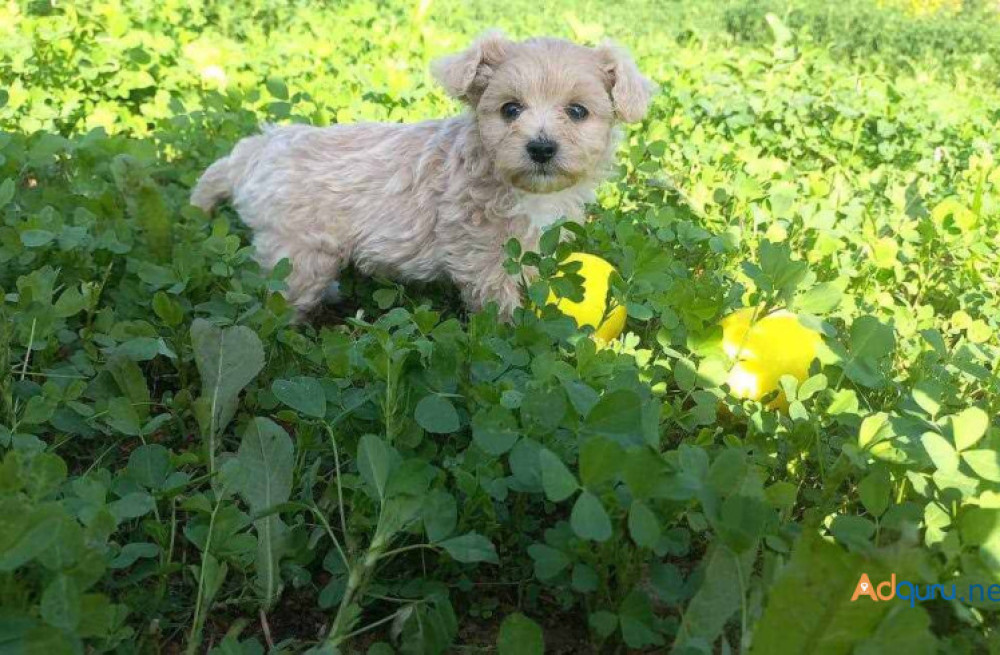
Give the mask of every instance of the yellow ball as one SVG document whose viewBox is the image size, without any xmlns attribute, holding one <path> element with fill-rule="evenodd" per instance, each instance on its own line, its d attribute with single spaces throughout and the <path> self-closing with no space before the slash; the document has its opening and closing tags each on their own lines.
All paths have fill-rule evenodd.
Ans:
<svg viewBox="0 0 1000 655">
<path fill-rule="evenodd" d="M 556 306 L 562 313 L 575 319 L 580 328 L 586 325 L 595 328 L 595 338 L 601 341 L 611 341 L 617 338 L 624 330 L 626 318 L 626 310 L 624 306 L 616 305 L 608 308 L 608 293 L 610 286 L 610 276 L 614 269 L 610 263 L 603 259 L 594 255 L 583 253 L 571 253 L 562 263 L 579 262 L 581 266 L 578 273 L 583 279 L 583 299 L 578 303 L 565 298 L 558 298 L 551 290 L 547 303 Z"/>
<path fill-rule="evenodd" d="M 779 388 L 779 381 L 782 375 L 790 375 L 802 382 L 807 378 L 811 362 L 816 357 L 821 338 L 819 333 L 801 324 L 796 314 L 782 310 L 760 318 L 751 325 L 755 308 L 746 308 L 735 312 L 722 320 L 723 338 L 723 349 L 735 363 L 727 379 L 732 394 L 737 397 L 757 400 Z M 783 408 L 787 403 L 782 394 L 774 404 Z"/>
</svg>

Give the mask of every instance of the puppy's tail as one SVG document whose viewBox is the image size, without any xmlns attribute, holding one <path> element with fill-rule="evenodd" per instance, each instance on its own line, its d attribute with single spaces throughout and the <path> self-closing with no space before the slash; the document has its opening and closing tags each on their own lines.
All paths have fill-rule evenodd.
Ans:
<svg viewBox="0 0 1000 655">
<path fill-rule="evenodd" d="M 224 157 L 211 165 L 203 174 L 192 191 L 190 198 L 190 203 L 208 213 L 221 201 L 231 196 L 233 188 L 230 170 L 230 157 Z"/>
</svg>

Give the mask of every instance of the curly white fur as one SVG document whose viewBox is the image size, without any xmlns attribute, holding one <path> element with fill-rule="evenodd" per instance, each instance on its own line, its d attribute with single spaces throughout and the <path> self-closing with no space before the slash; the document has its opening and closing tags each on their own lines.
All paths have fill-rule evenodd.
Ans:
<svg viewBox="0 0 1000 655">
<path fill-rule="evenodd" d="M 303 314 L 315 305 L 349 260 L 363 270 L 410 280 L 431 280 L 445 275 L 458 285 L 469 308 L 476 309 L 494 300 L 506 316 L 520 303 L 518 283 L 504 272 L 504 244 L 513 236 L 532 249 L 542 227 L 564 217 L 578 222 L 618 143 L 616 122 L 642 119 L 653 88 L 623 51 L 608 45 L 592 49 L 553 39 L 534 39 L 516 44 L 496 34 L 488 34 L 463 53 L 436 62 L 433 72 L 448 92 L 469 104 L 471 111 L 459 117 L 412 124 L 375 124 L 268 127 L 261 134 L 241 140 L 230 155 L 209 166 L 192 193 L 191 202 L 206 211 L 228 197 L 252 231 L 260 264 L 269 269 L 285 257 L 293 264 L 286 296 Z M 550 162 L 536 163 L 526 151 L 527 143 L 541 137 L 556 143 L 559 150 Z M 567 106 L 575 103 L 588 109 L 584 120 L 568 117 Z M 523 109 L 513 121 L 503 108 L 514 101 Z"/>
</svg>

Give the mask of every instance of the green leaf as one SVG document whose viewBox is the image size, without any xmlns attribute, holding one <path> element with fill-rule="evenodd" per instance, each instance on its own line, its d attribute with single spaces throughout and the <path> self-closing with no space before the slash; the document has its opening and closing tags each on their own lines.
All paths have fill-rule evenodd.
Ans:
<svg viewBox="0 0 1000 655">
<path fill-rule="evenodd" d="M 294 446 L 288 434 L 278 425 L 266 418 L 255 418 L 246 427 L 236 456 L 242 471 L 237 491 L 247 504 L 253 514 L 261 514 L 288 501 L 291 493 L 294 463 Z M 284 538 L 287 528 L 277 514 L 271 514 L 253 522 L 258 535 L 255 565 L 258 577 L 257 581 L 266 608 L 277 599 L 281 583 L 279 565 L 284 546 Z"/>
<path fill-rule="evenodd" d="M 128 494 L 108 505 L 108 509 L 116 520 L 120 522 L 141 517 L 153 511 L 155 504 L 153 497 L 147 493 L 134 492 Z"/>
<path fill-rule="evenodd" d="M 654 629 L 657 623 L 648 596 L 642 591 L 635 589 L 629 593 L 622 602 L 618 610 L 618 617 L 623 639 L 628 647 L 636 650 L 663 644 L 663 639 Z"/>
<path fill-rule="evenodd" d="M 885 382 L 885 377 L 882 371 L 882 363 L 895 349 L 895 333 L 892 327 L 884 324 L 872 316 L 861 316 L 851 324 L 849 340 L 849 354 L 842 368 L 849 379 L 857 383 L 872 388 L 881 387 Z"/>
<path fill-rule="evenodd" d="M 982 449 L 980 450 L 971 450 L 963 452 L 961 456 L 967 465 L 982 479 L 992 482 L 1000 482 L 1000 453 L 995 450 Z"/>
<path fill-rule="evenodd" d="M 879 517 L 885 512 L 889 505 L 891 488 L 888 472 L 880 467 L 868 474 L 858 485 L 859 496 L 866 510 L 874 516 Z"/>
<path fill-rule="evenodd" d="M 190 333 L 195 359 L 202 383 L 202 390 L 197 413 L 210 458 L 214 458 L 216 437 L 228 424 L 236 412 L 238 395 L 256 376 L 264 366 L 264 351 L 259 337 L 250 329 L 244 326 L 237 326 L 221 329 L 200 318 L 193 321 Z"/>
<path fill-rule="evenodd" d="M 324 389 L 318 380 L 312 377 L 300 376 L 287 380 L 275 380 L 272 384 L 271 390 L 279 401 L 307 416 L 318 418 L 323 418 L 326 413 L 326 397 Z"/>
<path fill-rule="evenodd" d="M 574 565 L 571 576 L 571 583 L 574 590 L 580 593 L 590 593 L 597 590 L 600 584 L 600 580 L 597 574 L 592 567 L 582 563 L 578 563 Z"/>
<path fill-rule="evenodd" d="M 138 436 L 142 434 L 141 420 L 133 404 L 128 398 L 117 397 L 111 399 L 108 403 L 107 415 L 105 419 L 108 425 L 118 432 L 130 436 Z"/>
<path fill-rule="evenodd" d="M 921 438 L 921 443 L 937 469 L 944 474 L 956 472 L 959 465 L 959 456 L 952 444 L 944 437 L 934 432 L 925 432 Z"/>
<path fill-rule="evenodd" d="M 889 602 L 873 602 L 866 597 L 850 602 L 862 573 L 867 574 L 874 585 L 890 580 L 890 573 L 895 573 L 897 580 L 912 579 L 914 551 L 896 551 L 891 561 L 867 560 L 825 540 L 813 531 L 806 531 L 794 547 L 791 558 L 769 590 L 767 604 L 756 626 L 751 655 L 778 653 L 851 653 L 854 647 L 872 635 L 884 616 L 897 607 L 908 613 L 912 608 Z"/>
<path fill-rule="evenodd" d="M 940 644 L 931 630 L 931 619 L 923 607 L 910 607 L 900 604 L 891 608 L 874 633 L 853 649 L 853 655 L 881 655 L 885 653 L 904 653 L 908 655 L 933 655 L 940 652 Z"/>
<path fill-rule="evenodd" d="M 388 478 L 391 464 L 389 448 L 381 438 L 369 434 L 361 437 L 358 444 L 357 463 L 359 473 L 366 483 L 373 495 L 384 502 L 386 485 Z"/>
<path fill-rule="evenodd" d="M 605 394 L 591 409 L 584 422 L 584 429 L 588 434 L 607 437 L 616 441 L 623 446 L 643 444 L 642 408 L 639 396 L 633 391 L 622 389 Z"/>
<path fill-rule="evenodd" d="M 153 309 L 157 316 L 169 327 L 177 327 L 183 322 L 184 312 L 182 307 L 179 302 L 170 298 L 164 291 L 159 291 L 153 295 L 152 305 Z"/>
<path fill-rule="evenodd" d="M 888 415 L 884 413 L 876 413 L 865 418 L 862 422 L 859 430 L 858 445 L 860 448 L 865 449 L 870 445 L 892 436 L 892 430 L 891 425 L 888 421 Z"/>
<path fill-rule="evenodd" d="M 457 561 L 465 563 L 485 562 L 499 565 L 499 560 L 493 544 L 485 537 L 474 532 L 442 541 L 438 545 L 443 548 Z"/>
<path fill-rule="evenodd" d="M 963 544 L 973 546 L 979 546 L 1000 538 L 1000 509 L 990 509 L 979 507 L 966 507 L 962 512 L 960 523 Z"/>
<path fill-rule="evenodd" d="M 415 417 L 418 424 L 428 432 L 438 434 L 448 434 L 458 431 L 460 427 L 459 415 L 450 400 L 437 394 L 433 394 L 423 397 L 416 406 Z"/>
<path fill-rule="evenodd" d="M 843 297 L 843 290 L 836 282 L 826 282 L 815 285 L 806 291 L 796 296 L 792 307 L 796 312 L 809 315 L 824 316 L 830 313 L 840 305 Z"/>
<path fill-rule="evenodd" d="M 28 248 L 39 248 L 47 245 L 55 239 L 55 234 L 45 230 L 29 229 L 20 234 L 21 243 Z"/>
<path fill-rule="evenodd" d="M 984 436 L 989 425 L 989 417 L 984 411 L 976 407 L 970 407 L 950 417 L 951 432 L 958 451 L 962 451 L 972 447 Z"/>
<path fill-rule="evenodd" d="M 739 556 L 719 541 L 710 546 L 702 562 L 703 580 L 697 592 L 685 609 L 674 645 L 675 650 L 691 642 L 713 643 L 726 624 L 741 606 L 743 596 L 740 590 L 748 588 L 750 576 L 753 572 L 753 564 L 756 558 L 756 549 L 749 549 Z"/>
<path fill-rule="evenodd" d="M 258 514 L 287 501 L 290 497 L 294 462 L 294 447 L 291 439 L 284 429 L 269 419 L 257 417 L 249 422 L 243 434 L 241 443 L 237 453 L 237 458 L 245 473 L 241 481 L 243 486 L 236 490 L 247 503 L 253 513 Z"/>
<path fill-rule="evenodd" d="M 56 491 L 66 478 L 68 469 L 64 460 L 55 454 L 49 453 L 40 453 L 32 459 L 25 482 L 26 491 L 33 499 L 41 499 Z"/>
<path fill-rule="evenodd" d="M 559 550 L 545 544 L 533 544 L 527 548 L 527 552 L 534 562 L 534 572 L 536 577 L 542 581 L 550 580 L 558 575 L 569 566 L 570 561 L 566 554 Z"/>
<path fill-rule="evenodd" d="M 286 84 L 280 78 L 274 77 L 270 77 L 266 80 L 265 85 L 269 93 L 275 98 L 282 100 L 287 100 L 289 96 L 288 90 Z"/>
<path fill-rule="evenodd" d="M 602 610 L 590 614 L 588 618 L 588 624 L 598 637 L 605 639 L 611 635 L 618 626 L 618 616 L 610 611 Z"/>
<path fill-rule="evenodd" d="M 598 498 L 589 491 L 584 490 L 578 498 L 571 512 L 570 523 L 573 532 L 582 539 L 603 542 L 612 537 L 612 526 L 606 511 Z"/>
<path fill-rule="evenodd" d="M 869 544 L 876 531 L 875 523 L 863 517 L 851 515 L 837 515 L 831 523 L 830 530 L 837 540 L 853 550 L 864 550 Z"/>
<path fill-rule="evenodd" d="M 0 499 L 0 571 L 10 572 L 32 561 L 48 548 L 59 535 L 58 524 L 66 518 L 62 509 L 54 504 L 46 504 L 33 509 L 14 498 Z"/>
<path fill-rule="evenodd" d="M 560 502 L 569 497 L 579 489 L 579 485 L 576 479 L 559 457 L 547 449 L 543 448 L 539 452 L 539 460 L 541 471 L 542 484 L 546 497 L 552 502 Z"/>
<path fill-rule="evenodd" d="M 158 444 L 148 444 L 139 447 L 131 454 L 126 468 L 133 480 L 148 489 L 155 490 L 160 489 L 171 470 L 169 452 L 166 448 Z"/>
<path fill-rule="evenodd" d="M 497 647 L 499 655 L 542 655 L 544 651 L 544 642 L 542 628 L 534 621 L 520 613 L 515 613 L 506 617 L 501 625 L 498 636 Z"/>
<path fill-rule="evenodd" d="M 440 541 L 448 537 L 454 530 L 457 524 L 458 510 L 457 503 L 453 495 L 443 490 L 435 490 L 426 496 L 423 508 L 423 520 L 428 539 L 432 543 Z"/>
<path fill-rule="evenodd" d="M 739 553 L 749 550 L 754 550 L 760 537 L 763 535 L 766 524 L 774 512 L 763 499 L 738 493 L 726 498 L 722 504 L 718 529 L 725 541 L 734 551 Z"/>
<path fill-rule="evenodd" d="M 81 593 L 77 584 L 72 576 L 64 574 L 59 574 L 47 585 L 42 595 L 40 603 L 40 612 L 43 619 L 51 626 L 69 631 L 75 630 L 79 623 L 81 614 Z"/>
<path fill-rule="evenodd" d="M 635 499 L 630 508 L 628 518 L 628 528 L 633 540 L 639 546 L 652 549 L 657 545 L 661 536 L 661 528 L 657 517 L 647 505 L 641 501 Z"/>
<path fill-rule="evenodd" d="M 2 208 L 13 199 L 16 189 L 14 180 L 11 178 L 6 178 L 0 185 L 0 208 Z M 0 91 L 0 108 L 2 108 L 6 99 L 6 91 Z"/>
<path fill-rule="evenodd" d="M 580 461 L 579 465 L 581 480 L 586 487 L 593 489 L 605 482 L 611 481 L 621 470 L 624 458 L 623 448 L 617 443 L 606 438 L 596 436 L 588 439 L 583 443 L 580 449 Z"/>
<path fill-rule="evenodd" d="M 140 558 L 150 558 L 155 557 L 161 553 L 160 548 L 155 544 L 144 542 L 132 542 L 124 545 L 118 555 L 109 563 L 109 567 L 116 570 L 127 568 Z"/>
<path fill-rule="evenodd" d="M 519 436 L 516 419 L 510 412 L 499 406 L 492 406 L 475 414 L 472 420 L 472 431 L 473 441 L 485 452 L 491 455 L 498 456 L 504 454 L 513 447 Z"/>
</svg>

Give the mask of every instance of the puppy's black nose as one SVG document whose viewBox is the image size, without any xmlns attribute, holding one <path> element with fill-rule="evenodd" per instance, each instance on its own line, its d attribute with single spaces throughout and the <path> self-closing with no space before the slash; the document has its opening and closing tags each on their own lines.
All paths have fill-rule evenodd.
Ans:
<svg viewBox="0 0 1000 655">
<path fill-rule="evenodd" d="M 527 151 L 531 160 L 539 164 L 546 163 L 554 157 L 558 149 L 556 142 L 543 138 L 530 140 L 526 145 Z"/>
</svg>

